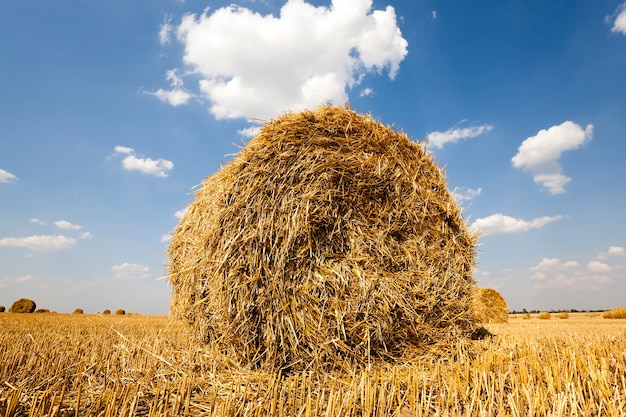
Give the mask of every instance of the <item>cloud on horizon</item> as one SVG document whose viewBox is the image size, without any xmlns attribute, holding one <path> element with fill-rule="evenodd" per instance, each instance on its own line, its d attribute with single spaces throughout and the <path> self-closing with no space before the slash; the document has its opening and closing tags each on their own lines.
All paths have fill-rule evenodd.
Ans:
<svg viewBox="0 0 626 417">
<path fill-rule="evenodd" d="M 542 185 L 552 195 L 565 193 L 565 185 L 572 180 L 563 174 L 559 159 L 563 152 L 576 149 L 587 143 L 593 137 L 593 125 L 589 124 L 585 129 L 572 121 L 566 121 L 561 124 L 538 131 L 536 135 L 526 138 L 519 147 L 518 152 L 511 160 L 514 167 L 522 169 L 532 174 L 534 182 Z"/>
<path fill-rule="evenodd" d="M 254 118 L 268 120 L 287 110 L 297 111 L 326 103 L 342 103 L 347 100 L 347 91 L 360 84 L 366 75 L 386 71 L 390 79 L 394 79 L 406 54 L 408 44 L 399 29 L 394 8 L 388 5 L 384 10 L 372 10 L 372 0 L 335 0 L 329 7 L 313 5 L 301 0 L 288 0 L 282 7 L 278 16 L 257 13 L 247 8 L 233 5 L 217 9 L 211 13 L 207 9 L 202 15 L 186 14 L 175 29 L 167 19 L 160 27 L 159 37 L 162 44 L 166 44 L 174 30 L 178 41 L 184 45 L 184 63 L 188 73 L 199 78 L 199 95 L 208 100 L 210 112 L 217 119 Z M 171 90 L 160 89 L 151 94 L 172 105 L 179 105 L 189 101 L 181 82 L 171 77 Z"/>
<path fill-rule="evenodd" d="M 492 236 L 504 234 L 509 234 L 525 232 L 534 229 L 538 229 L 550 223 L 564 219 L 566 217 L 561 215 L 553 216 L 545 216 L 529 220 L 517 219 L 500 213 L 496 213 L 487 217 L 475 220 L 471 225 L 471 229 L 480 231 L 483 236 Z"/>
<path fill-rule="evenodd" d="M 36 251 L 43 252 L 52 252 L 72 248 L 77 242 L 75 238 L 59 235 L 32 235 L 34 236 L 22 237 L 12 237 L 0 238 L 0 247 L 12 247 L 25 248 Z"/>
<path fill-rule="evenodd" d="M 119 265 L 115 265 L 111 268 L 114 274 L 114 278 L 119 279 L 146 279 L 151 277 L 148 267 L 140 264 L 131 263 L 127 262 L 123 262 L 123 263 Z"/>
</svg>

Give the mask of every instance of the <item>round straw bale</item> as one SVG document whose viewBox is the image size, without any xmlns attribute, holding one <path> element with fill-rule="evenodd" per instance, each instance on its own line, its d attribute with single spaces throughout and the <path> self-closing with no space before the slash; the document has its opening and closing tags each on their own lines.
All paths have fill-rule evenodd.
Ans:
<svg viewBox="0 0 626 417">
<path fill-rule="evenodd" d="M 73 314 L 82 314 L 84 313 L 83 309 L 79 308 L 76 308 L 73 312 Z"/>
<path fill-rule="evenodd" d="M 126 313 L 127 312 L 123 309 L 118 309 L 115 311 L 115 315 L 125 315 Z"/>
<path fill-rule="evenodd" d="M 505 299 L 502 296 L 497 290 L 489 288 L 476 288 L 474 292 L 473 304 L 476 320 L 482 323 L 508 323 L 508 306 Z"/>
<path fill-rule="evenodd" d="M 0 306 L 0 312 L 5 312 L 5 306 Z"/>
<path fill-rule="evenodd" d="M 247 364 L 291 369 L 342 360 L 364 365 L 373 357 L 396 358 L 409 351 L 434 350 L 470 336 L 473 330 L 472 296 L 476 235 L 468 232 L 461 211 L 448 190 L 442 171 L 420 144 L 365 115 L 360 115 L 345 107 L 321 107 L 313 111 L 289 113 L 271 121 L 219 171 L 205 180 L 175 231 L 168 252 L 168 275 L 173 291 L 170 309 L 172 316 L 190 321 L 202 341 L 215 343 Z"/>
<path fill-rule="evenodd" d="M 36 309 L 36 303 L 30 299 L 22 298 L 15 301 L 10 307 L 9 312 L 14 313 L 33 313 Z"/>
<path fill-rule="evenodd" d="M 111 314 L 111 311 L 109 309 L 105 309 L 102 314 L 107 315 Z"/>
</svg>

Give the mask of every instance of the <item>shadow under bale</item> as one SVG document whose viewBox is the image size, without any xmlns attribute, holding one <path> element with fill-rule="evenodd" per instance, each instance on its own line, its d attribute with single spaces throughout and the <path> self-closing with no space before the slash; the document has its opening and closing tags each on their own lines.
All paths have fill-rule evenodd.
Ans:
<svg viewBox="0 0 626 417">
<path fill-rule="evenodd" d="M 231 161 L 205 180 L 176 229 L 168 251 L 168 274 L 173 290 L 170 313 L 194 325 L 199 339 L 216 344 L 246 364 L 271 369 L 296 369 L 338 361 L 365 364 L 372 358 L 396 359 L 409 351 L 437 349 L 470 337 L 473 330 L 472 291 L 476 284 L 471 275 L 474 265 L 476 236 L 468 231 L 460 209 L 449 192 L 441 170 L 419 143 L 371 118 L 342 107 L 322 107 L 315 110 L 287 114 L 269 122 Z"/>
</svg>

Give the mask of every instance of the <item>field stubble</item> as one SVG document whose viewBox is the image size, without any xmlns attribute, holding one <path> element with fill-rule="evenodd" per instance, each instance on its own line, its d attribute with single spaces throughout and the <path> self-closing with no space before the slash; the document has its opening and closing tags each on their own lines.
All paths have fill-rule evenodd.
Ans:
<svg viewBox="0 0 626 417">
<path fill-rule="evenodd" d="M 287 376 L 255 372 L 212 349 L 195 343 L 187 327 L 166 317 L 41 314 L 3 314 L 0 319 L 0 416 L 259 416 L 541 416 L 626 416 L 626 320 L 610 320 L 573 313 L 568 320 L 547 320 L 512 318 L 508 324 L 486 325 L 496 337 L 451 347 L 451 355 L 446 357 L 420 356 L 409 362 L 372 364 L 365 369 L 350 369 L 334 372 L 308 371 Z"/>
</svg>

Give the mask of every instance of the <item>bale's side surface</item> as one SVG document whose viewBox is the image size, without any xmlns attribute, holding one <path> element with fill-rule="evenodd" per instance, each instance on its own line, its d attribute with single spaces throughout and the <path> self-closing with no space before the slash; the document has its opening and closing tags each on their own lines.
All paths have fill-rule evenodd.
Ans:
<svg viewBox="0 0 626 417">
<path fill-rule="evenodd" d="M 497 290 L 489 288 L 476 288 L 474 293 L 473 304 L 476 320 L 482 323 L 508 323 L 508 306 L 505 299 L 502 296 Z"/>
<path fill-rule="evenodd" d="M 345 360 L 364 364 L 372 357 L 399 357 L 406 351 L 458 342 L 472 333 L 474 320 L 471 304 L 476 235 L 470 234 L 438 166 L 419 144 L 371 118 L 341 107 L 322 107 L 313 111 L 288 114 L 268 123 L 230 162 L 205 180 L 176 229 L 168 251 L 168 271 L 173 290 L 170 313 L 193 324 L 202 340 L 220 345 L 244 362 L 269 367 L 303 368 L 314 362 Z"/>
<path fill-rule="evenodd" d="M 22 298 L 15 301 L 10 307 L 9 312 L 14 313 L 33 313 L 36 309 L 36 303 L 30 299 Z"/>
</svg>

